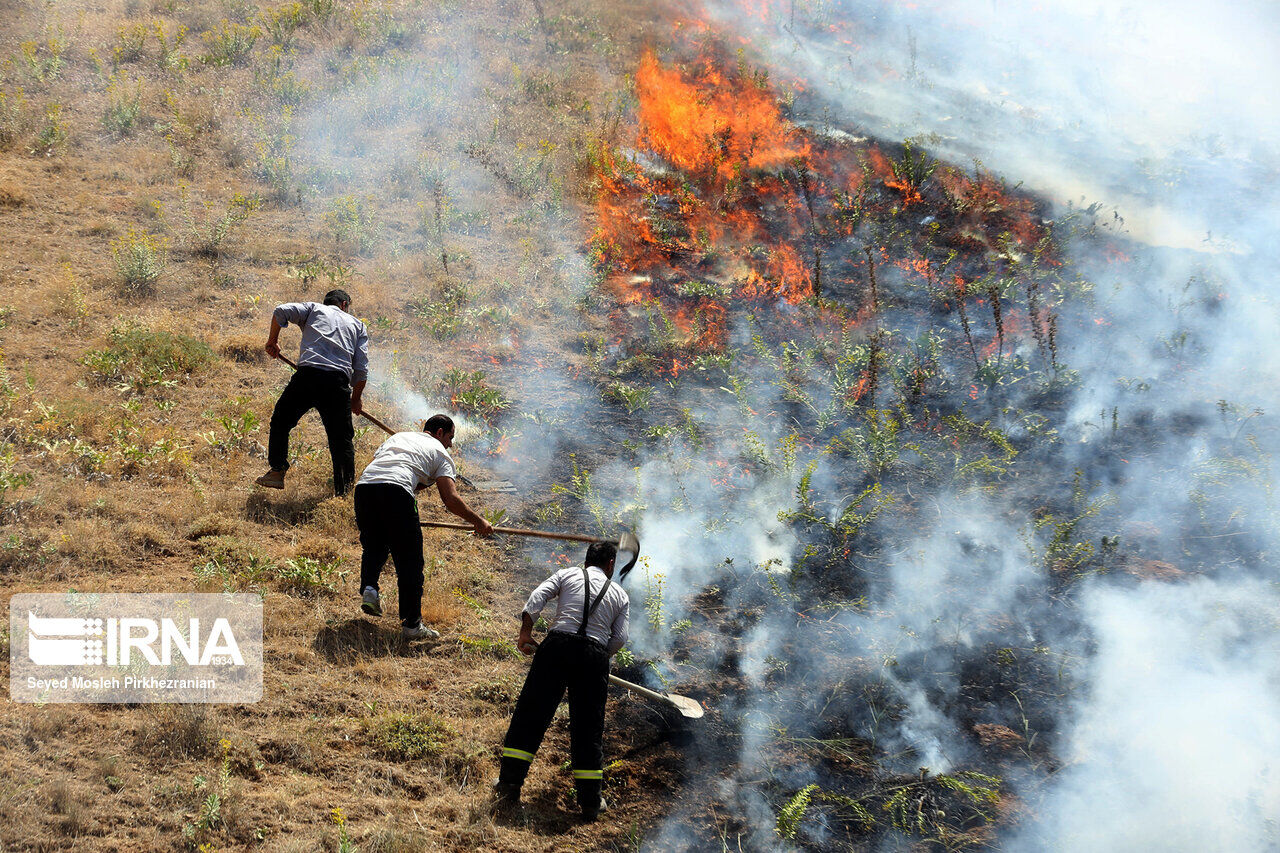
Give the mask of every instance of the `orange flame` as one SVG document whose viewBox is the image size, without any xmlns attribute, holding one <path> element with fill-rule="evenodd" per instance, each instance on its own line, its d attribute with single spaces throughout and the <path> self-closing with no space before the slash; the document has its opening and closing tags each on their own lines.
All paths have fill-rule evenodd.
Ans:
<svg viewBox="0 0 1280 853">
<path fill-rule="evenodd" d="M 726 180 L 742 168 L 763 169 L 776 167 L 808 153 L 808 144 L 797 138 L 790 123 L 783 119 L 777 105 L 766 89 L 749 81 L 727 80 L 716 68 L 709 69 L 695 82 L 686 81 L 678 70 L 662 68 L 652 50 L 643 55 L 636 77 L 641 140 L 653 151 L 682 169 L 696 174 L 710 168 Z"/>
</svg>

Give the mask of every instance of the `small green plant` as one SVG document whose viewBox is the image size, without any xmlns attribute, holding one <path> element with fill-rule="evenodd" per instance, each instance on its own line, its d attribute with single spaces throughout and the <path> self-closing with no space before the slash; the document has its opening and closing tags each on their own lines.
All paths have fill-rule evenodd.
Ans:
<svg viewBox="0 0 1280 853">
<path fill-rule="evenodd" d="M 398 761 L 410 761 L 434 756 L 441 753 L 456 734 L 447 724 L 430 714 L 389 713 L 365 722 L 367 734 L 374 751 L 386 759 Z"/>
<path fill-rule="evenodd" d="M 236 23 L 223 19 L 216 29 L 204 32 L 201 37 L 208 51 L 202 60 L 207 64 L 221 67 L 244 64 L 257 41 L 263 33 L 259 26 Z"/>
<path fill-rule="evenodd" d="M 373 217 L 370 204 L 352 195 L 335 198 L 326 216 L 333 231 L 336 242 L 340 248 L 345 248 L 358 254 L 365 255 L 371 254 L 378 242 L 380 226 Z"/>
<path fill-rule="evenodd" d="M 342 562 L 342 557 L 329 561 L 323 561 L 313 558 L 301 556 L 287 561 L 274 569 L 275 578 L 285 592 L 303 597 L 309 597 L 321 593 L 336 593 L 348 572 L 339 568 Z"/>
<path fill-rule="evenodd" d="M 261 207 L 262 201 L 258 196 L 235 193 L 228 202 L 225 211 L 220 214 L 211 214 L 207 205 L 202 203 L 198 214 L 193 210 L 188 187 L 182 183 L 179 188 L 180 202 L 187 233 L 187 241 L 192 253 L 206 257 L 217 257 L 224 242 L 233 230 L 248 219 L 252 213 Z"/>
<path fill-rule="evenodd" d="M 188 33 L 188 28 L 184 25 L 178 24 L 172 33 L 168 33 L 161 21 L 156 20 L 151 22 L 151 28 L 158 44 L 157 65 L 162 70 L 174 70 L 181 71 L 186 69 L 188 65 L 187 57 L 181 54 L 179 50 L 186 40 Z"/>
<path fill-rule="evenodd" d="M 305 25 L 308 19 L 308 11 L 301 2 L 292 2 L 275 9 L 265 10 L 259 14 L 259 21 L 270 37 L 273 45 L 282 48 L 287 49 L 293 45 L 296 31 Z"/>
<path fill-rule="evenodd" d="M 263 93 L 282 105 L 289 106 L 296 106 L 303 102 L 311 93 L 311 85 L 298 77 L 291 69 L 295 56 L 292 50 L 287 51 L 277 45 L 273 45 L 268 51 L 261 65 L 254 70 L 255 83 Z"/>
<path fill-rule="evenodd" d="M 617 403 L 623 406 L 629 414 L 633 414 L 649 405 L 655 390 L 651 387 L 633 385 L 619 380 L 615 380 L 608 383 L 605 388 L 602 396 L 606 399 Z"/>
<path fill-rule="evenodd" d="M 132 89 L 121 71 L 110 78 L 107 91 L 107 104 L 104 109 L 102 121 L 104 129 L 116 137 L 128 136 L 134 129 L 141 111 L 142 95 L 142 86 L 141 79 L 135 80 Z"/>
<path fill-rule="evenodd" d="M 464 286 L 454 286 L 448 287 L 442 299 L 434 300 L 424 297 L 409 302 L 409 309 L 438 340 L 449 340 L 477 328 L 478 312 L 469 307 L 470 293 Z"/>
<path fill-rule="evenodd" d="M 514 644 L 506 640 L 494 640 L 487 638 L 462 636 L 460 640 L 464 652 L 474 655 L 502 659 L 510 659 L 517 660 L 521 658 L 521 654 Z"/>
<path fill-rule="evenodd" d="M 778 812 L 775 830 L 778 836 L 785 840 L 794 840 L 800 824 L 807 810 L 814 793 L 820 790 L 818 784 L 810 784 L 801 789 L 785 803 Z"/>
<path fill-rule="evenodd" d="M 663 573 L 648 574 L 646 565 L 646 593 L 644 603 L 648 624 L 652 633 L 656 635 L 660 634 L 665 624 L 666 619 L 663 589 L 665 577 Z"/>
<path fill-rule="evenodd" d="M 511 404 L 501 390 L 488 384 L 484 370 L 468 371 L 461 368 L 451 368 L 442 378 L 440 383 L 442 390 L 449 394 L 451 405 L 460 411 L 478 415 L 491 421 Z"/>
<path fill-rule="evenodd" d="M 84 357 L 83 362 L 97 381 L 120 385 L 135 392 L 156 387 L 172 387 L 179 377 L 198 372 L 213 362 L 214 354 L 208 345 L 194 338 L 165 331 L 155 331 L 136 326 L 112 328 L 106 347 L 89 351 Z"/>
<path fill-rule="evenodd" d="M 0 150 L 7 149 L 15 144 L 27 127 L 26 100 L 21 88 L 8 92 L 0 89 Z"/>
<path fill-rule="evenodd" d="M 292 150 L 296 139 L 292 132 L 293 108 L 287 105 L 282 107 L 272 123 L 262 116 L 255 117 L 254 124 L 257 138 L 254 143 L 257 160 L 253 169 L 255 176 L 266 183 L 270 189 L 267 197 L 281 205 L 299 199 L 301 191 L 294 181 Z"/>
<path fill-rule="evenodd" d="M 61 105 L 56 103 L 49 103 L 45 111 L 45 121 L 38 132 L 29 153 L 38 155 L 51 156 L 64 150 L 69 136 L 67 124 L 61 120 Z"/>
<path fill-rule="evenodd" d="M 10 491 L 30 484 L 32 480 L 31 474 L 21 473 L 14 473 L 13 469 L 14 457 L 13 447 L 6 445 L 0 448 L 0 506 L 4 506 L 6 493 Z"/>
<path fill-rule="evenodd" d="M 223 428 L 221 434 L 213 430 L 200 434 L 201 438 L 220 455 L 224 456 L 235 450 L 250 450 L 255 441 L 250 437 L 260 429 L 260 419 L 253 411 L 246 409 L 235 415 L 222 415 L 216 419 Z"/>
<path fill-rule="evenodd" d="M 211 845 L 206 842 L 209 837 L 226 829 L 226 825 L 223 810 L 231 794 L 230 777 L 230 753 L 231 742 L 225 738 L 220 741 L 222 757 L 219 767 L 216 787 L 208 792 L 201 801 L 195 820 L 183 825 L 182 836 L 188 847 L 203 851 L 211 849 Z M 198 775 L 193 778 L 192 790 L 197 794 L 209 788 L 208 780 L 202 775 Z"/>
<path fill-rule="evenodd" d="M 336 807 L 331 810 L 331 818 L 339 831 L 339 836 L 338 853 L 356 853 L 357 849 L 347 830 L 346 824 L 347 822 L 345 815 L 341 807 Z"/>
<path fill-rule="evenodd" d="M 150 30 L 146 24 L 138 22 L 130 24 L 121 25 L 117 31 L 117 43 L 112 49 L 112 58 L 114 65 L 118 66 L 122 64 L 137 61 L 143 56 L 146 41 Z"/>
<path fill-rule="evenodd" d="M 301 281 L 304 286 L 308 286 L 324 277 L 328 282 L 328 289 L 344 287 L 349 283 L 352 272 L 351 268 L 336 261 L 331 261 L 318 255 L 291 256 L 285 259 L 288 264 L 286 274 Z"/>
<path fill-rule="evenodd" d="M 337 0 L 304 0 L 303 5 L 307 12 L 318 21 L 322 23 L 328 22 L 333 16 L 337 9 Z"/>
<path fill-rule="evenodd" d="M 33 40 L 23 41 L 19 47 L 24 66 L 29 77 L 35 82 L 44 83 L 52 82 L 60 76 L 65 63 L 64 56 L 68 45 L 59 28 L 48 29 L 43 43 Z"/>
<path fill-rule="evenodd" d="M 66 317 L 70 326 L 77 329 L 83 328 L 87 321 L 89 314 L 89 304 L 83 285 L 69 263 L 64 264 L 55 307 L 60 316 Z"/>
<path fill-rule="evenodd" d="M 118 288 L 124 296 L 143 296 L 153 293 L 167 266 L 167 241 L 130 228 L 127 234 L 115 241 L 112 246 L 112 255 L 116 271 Z"/>
</svg>

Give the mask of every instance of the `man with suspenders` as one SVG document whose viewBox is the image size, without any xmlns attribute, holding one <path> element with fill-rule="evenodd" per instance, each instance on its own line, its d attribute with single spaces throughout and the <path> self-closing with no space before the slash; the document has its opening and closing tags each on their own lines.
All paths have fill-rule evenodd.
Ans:
<svg viewBox="0 0 1280 853">
<path fill-rule="evenodd" d="M 613 579 L 617 549 L 612 543 L 593 543 L 587 550 L 584 566 L 561 569 L 533 590 L 524 608 L 517 646 L 524 654 L 534 656 L 503 745 L 500 775 L 494 790 L 499 806 L 513 806 L 519 803 L 520 790 L 536 752 L 567 688 L 569 700 L 571 755 L 578 800 L 585 821 L 595 820 L 602 806 L 602 743 L 610 657 L 625 645 L 628 635 L 629 596 Z M 541 646 L 536 645 L 531 634 L 539 613 L 552 598 L 557 598 L 557 613 Z"/>
</svg>

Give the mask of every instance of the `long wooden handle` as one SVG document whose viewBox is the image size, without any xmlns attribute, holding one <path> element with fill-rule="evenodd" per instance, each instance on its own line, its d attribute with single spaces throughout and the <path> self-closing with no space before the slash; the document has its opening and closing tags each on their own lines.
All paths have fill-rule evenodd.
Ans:
<svg viewBox="0 0 1280 853">
<path fill-rule="evenodd" d="M 361 416 L 365 418 L 384 431 L 389 435 L 394 435 L 395 431 L 374 416 L 366 412 L 362 411 Z M 276 357 L 283 361 L 296 371 L 298 368 L 297 364 L 281 353 Z"/>
<path fill-rule="evenodd" d="M 576 534 L 566 534 L 526 529 L 495 527 L 493 532 L 505 534 L 593 543 L 603 542 L 607 543 L 615 540 Z M 463 530 L 474 530 L 473 526 L 469 524 L 446 522 L 420 521 L 421 526 L 439 528 Z"/>
<path fill-rule="evenodd" d="M 625 680 L 611 673 L 608 677 L 610 682 L 615 685 L 634 692 L 651 700 L 676 707 L 680 707 L 672 702 L 666 694 L 659 693 L 634 683 Z"/>
</svg>

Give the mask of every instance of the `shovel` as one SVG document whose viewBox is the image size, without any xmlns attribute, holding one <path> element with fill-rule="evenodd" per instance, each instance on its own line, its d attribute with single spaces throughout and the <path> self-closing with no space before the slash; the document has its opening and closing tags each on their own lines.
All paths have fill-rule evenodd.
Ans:
<svg viewBox="0 0 1280 853">
<path fill-rule="evenodd" d="M 657 703 L 666 705 L 676 710 L 684 717 L 688 719 L 701 719 L 704 715 L 704 710 L 701 704 L 696 700 L 682 695 L 657 692 L 609 674 L 610 683 L 636 693 Z"/>
<path fill-rule="evenodd" d="M 701 719 L 704 715 L 704 710 L 702 706 L 697 700 L 677 694 L 659 693 L 611 674 L 608 677 L 609 682 L 619 687 L 636 693 L 657 703 L 674 709 L 687 719 Z M 535 648 L 538 644 L 535 640 L 533 644 Z"/>
</svg>

